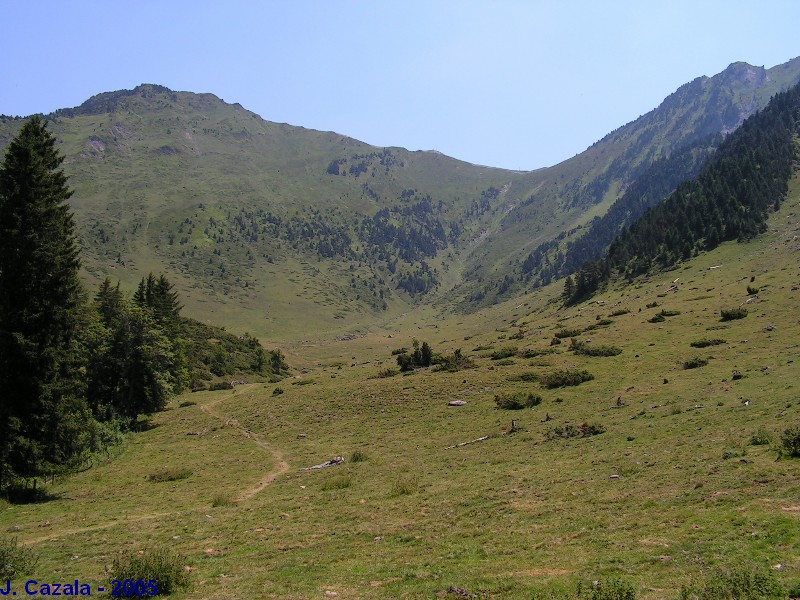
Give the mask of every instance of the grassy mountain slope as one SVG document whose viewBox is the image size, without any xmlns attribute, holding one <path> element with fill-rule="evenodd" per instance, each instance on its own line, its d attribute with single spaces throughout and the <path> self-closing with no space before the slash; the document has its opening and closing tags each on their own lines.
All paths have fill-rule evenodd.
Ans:
<svg viewBox="0 0 800 600">
<path fill-rule="evenodd" d="M 498 208 L 498 191 L 519 175 L 512 172 L 470 165 L 433 152 L 411 152 L 396 148 L 378 149 L 344 136 L 268 122 L 239 106 L 227 104 L 212 95 L 175 92 L 159 86 L 143 85 L 133 90 L 101 94 L 78 107 L 51 114 L 52 128 L 62 142 L 66 170 L 75 191 L 73 200 L 86 270 L 91 281 L 111 274 L 130 286 L 146 272 L 166 271 L 184 298 L 188 314 L 275 339 L 298 331 L 319 334 L 339 331 L 406 309 L 426 285 L 432 289 L 448 283 L 448 252 L 476 236 Z M 22 121 L 3 118 L 0 146 L 12 137 Z"/>
<path fill-rule="evenodd" d="M 411 152 L 398 148 L 375 148 L 342 135 L 269 122 L 237 105 L 228 104 L 213 95 L 176 92 L 154 84 L 95 96 L 79 107 L 58 111 L 49 118 L 67 159 L 64 164 L 75 192 L 72 200 L 82 246 L 85 275 L 90 288 L 108 274 L 130 288 L 148 272 L 166 272 L 185 302 L 186 315 L 251 333 L 270 343 L 300 338 L 321 339 L 366 332 L 375 322 L 390 322 L 405 312 L 438 302 L 443 309 L 476 309 L 513 296 L 562 272 L 548 268 L 550 260 L 584 232 L 593 218 L 606 214 L 617 199 L 658 170 L 658 159 L 675 156 L 693 143 L 701 144 L 670 168 L 670 176 L 659 183 L 665 189 L 693 171 L 709 148 L 702 146 L 709 135 L 732 130 L 776 91 L 800 80 L 800 59 L 767 70 L 737 63 L 713 78 L 703 77 L 682 87 L 654 110 L 610 134 L 573 159 L 547 169 L 522 173 L 471 165 L 433 152 Z M 0 118 L 0 148 L 15 134 L 22 121 Z M 612 209 L 603 229 L 613 231 L 630 211 Z M 608 242 L 602 237 L 586 237 L 594 247 Z M 538 261 L 529 260 L 532 250 L 544 247 Z M 580 247 L 567 263 L 580 261 Z"/>
<path fill-rule="evenodd" d="M 800 285 L 800 179 L 794 178 L 782 210 L 770 216 L 767 232 L 744 244 L 729 242 L 666 273 L 617 284 L 591 303 L 564 309 L 558 301 L 562 286 L 554 285 L 467 316 L 435 320 L 425 313 L 409 313 L 381 332 L 348 341 L 294 347 L 306 357 L 304 370 L 277 385 L 251 384 L 226 392 L 201 392 L 179 400 L 197 403 L 158 414 L 154 428 L 137 436 L 120 457 L 54 485 L 51 503 L 2 507 L 0 524 L 41 555 L 37 578 L 57 581 L 69 556 L 69 577 L 99 583 L 115 553 L 166 545 L 187 555 L 193 588 L 177 598 L 268 597 L 315 598 L 332 591 L 345 598 L 458 597 L 455 591 L 502 598 L 568 597 L 579 581 L 626 579 L 643 599 L 675 599 L 682 588 L 724 573 L 758 573 L 789 586 L 800 583 L 800 516 L 797 459 L 776 460 L 780 436 L 797 421 L 796 345 L 800 335 L 796 308 Z M 391 350 L 410 345 L 412 336 L 430 343 L 436 352 L 448 354 L 460 348 L 475 361 L 475 368 L 453 373 L 426 370 L 386 378 L 379 375 L 396 365 Z M 588 370 L 595 378 L 576 387 L 547 388 L 536 382 L 557 369 Z M 513 393 L 540 394 L 540 405 L 519 411 L 498 410 L 494 396 Z M 614 346 L 622 353 L 595 358 L 570 351 L 569 334 L 588 347 Z M 168 469 L 189 471 L 185 478 L 155 484 L 145 478 Z M 743 306 L 749 311 L 744 319 L 721 322 L 720 309 Z M 301 471 L 339 454 L 346 464 L 322 470 Z M 509 434 L 511 419 L 516 419 L 521 431 Z M 447 406 L 454 398 L 467 401 L 464 407 Z M 567 335 L 560 345 L 551 345 L 555 334 Z M 358 450 L 366 460 L 349 460 Z M 649 322 L 665 310 L 662 322 Z"/>
<path fill-rule="evenodd" d="M 708 154 L 715 135 L 729 133 L 738 127 L 744 119 L 766 105 L 772 95 L 800 82 L 800 58 L 767 70 L 736 62 L 714 77 L 701 77 L 683 86 L 665 99 L 659 107 L 611 133 L 581 154 L 556 166 L 529 174 L 513 184 L 507 194 L 517 204 L 498 225 L 502 235 L 490 236 L 473 252 L 467 270 L 467 282 L 458 290 L 469 304 L 487 305 L 540 280 L 521 267 L 532 251 L 543 250 L 549 261 L 536 260 L 535 276 L 550 261 L 557 262 L 555 255 L 566 250 L 566 244 L 584 234 L 592 218 L 604 215 L 613 204 L 641 179 L 660 179 L 673 185 L 696 174 L 701 158 Z M 625 222 L 629 210 L 620 210 L 613 224 L 603 223 L 604 229 L 613 230 Z M 658 162 L 691 150 L 686 157 L 666 166 L 672 171 L 663 174 L 664 166 Z M 610 237 L 603 236 L 592 243 L 608 245 Z M 597 257 L 592 248 L 587 248 L 587 259 Z M 649 204 L 661 198 L 649 198 Z M 555 272 L 559 277 L 567 272 Z"/>
</svg>

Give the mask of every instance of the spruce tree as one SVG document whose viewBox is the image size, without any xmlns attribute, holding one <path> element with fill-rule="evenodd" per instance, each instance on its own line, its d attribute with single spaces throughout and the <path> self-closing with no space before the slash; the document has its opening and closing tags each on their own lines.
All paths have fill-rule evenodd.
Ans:
<svg viewBox="0 0 800 600">
<path fill-rule="evenodd" d="M 56 146 L 56 140 L 39 117 L 32 117 L 9 144 L 0 169 L 0 388 L 3 398 L 0 404 L 0 488 L 6 485 L 12 475 L 33 475 L 77 459 L 86 444 L 86 428 L 91 416 L 82 397 L 78 369 L 80 362 L 76 335 L 81 313 L 82 293 L 78 276 L 79 260 L 72 215 L 66 203 L 71 195 L 64 172 L 60 168 L 63 158 Z"/>
</svg>

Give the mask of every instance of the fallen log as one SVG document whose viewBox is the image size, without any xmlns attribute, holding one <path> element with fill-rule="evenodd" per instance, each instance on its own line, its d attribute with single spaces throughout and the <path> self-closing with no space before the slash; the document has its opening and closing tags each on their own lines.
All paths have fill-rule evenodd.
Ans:
<svg viewBox="0 0 800 600">
<path fill-rule="evenodd" d="M 337 465 L 344 464 L 345 460 L 342 456 L 337 456 L 323 463 L 309 467 L 299 469 L 302 471 L 320 469 Z"/>
<path fill-rule="evenodd" d="M 485 436 L 483 436 L 476 439 L 470 441 L 462 442 L 453 446 L 446 447 L 445 449 L 450 449 L 464 446 L 489 439 L 489 435 Z"/>
</svg>

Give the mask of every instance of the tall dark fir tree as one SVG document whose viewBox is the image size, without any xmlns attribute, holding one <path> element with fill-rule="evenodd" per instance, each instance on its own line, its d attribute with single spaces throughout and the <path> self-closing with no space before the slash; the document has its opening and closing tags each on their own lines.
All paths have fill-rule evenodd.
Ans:
<svg viewBox="0 0 800 600">
<path fill-rule="evenodd" d="M 77 460 L 86 444 L 86 432 L 91 415 L 84 400 L 79 377 L 80 358 L 76 342 L 83 299 L 78 273 L 80 265 L 72 215 L 67 204 L 71 194 L 61 165 L 63 158 L 56 146 L 56 140 L 42 119 L 33 116 L 9 145 L 0 169 L 0 391 L 0 489 L 14 475 L 26 476 L 48 471 Z"/>
</svg>

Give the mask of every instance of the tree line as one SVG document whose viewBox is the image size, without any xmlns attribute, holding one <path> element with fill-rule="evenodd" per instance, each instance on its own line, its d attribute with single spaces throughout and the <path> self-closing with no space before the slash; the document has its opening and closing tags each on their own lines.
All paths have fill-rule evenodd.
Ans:
<svg viewBox="0 0 800 600">
<path fill-rule="evenodd" d="M 61 166 L 63 159 L 45 122 L 36 116 L 26 123 L 8 147 L 0 169 L 0 397 L 0 494 L 6 494 L 23 478 L 75 469 L 91 455 L 118 441 L 120 434 L 136 428 L 140 415 L 161 411 L 172 396 L 185 389 L 202 366 L 203 356 L 196 341 L 204 332 L 180 315 L 181 305 L 171 283 L 162 275 L 144 277 L 130 298 L 107 278 L 90 300 L 79 279 L 80 260 L 73 218 L 67 203 L 72 194 Z M 286 366 L 279 351 L 267 354 L 257 341 L 250 345 L 253 371 L 279 376 Z"/>
</svg>

